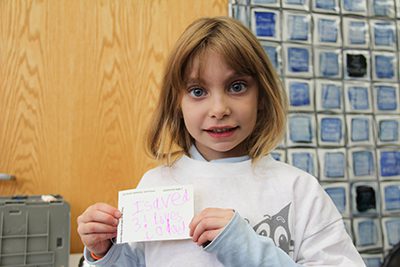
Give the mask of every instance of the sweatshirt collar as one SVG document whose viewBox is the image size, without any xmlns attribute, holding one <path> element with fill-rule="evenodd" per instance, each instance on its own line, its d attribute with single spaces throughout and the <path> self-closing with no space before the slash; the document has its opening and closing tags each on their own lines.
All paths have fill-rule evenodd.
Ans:
<svg viewBox="0 0 400 267">
<path fill-rule="evenodd" d="M 246 161 L 250 159 L 251 158 L 247 155 L 244 156 L 234 157 L 223 158 L 219 159 L 211 160 L 208 162 L 223 163 L 233 163 Z M 193 144 L 189 150 L 190 157 L 195 160 L 203 161 L 207 161 L 200 153 L 196 147 L 194 146 Z"/>
</svg>

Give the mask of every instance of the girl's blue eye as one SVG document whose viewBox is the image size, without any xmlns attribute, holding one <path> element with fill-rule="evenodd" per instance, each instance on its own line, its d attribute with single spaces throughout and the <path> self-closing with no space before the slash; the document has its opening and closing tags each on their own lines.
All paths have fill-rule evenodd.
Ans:
<svg viewBox="0 0 400 267">
<path fill-rule="evenodd" d="M 201 88 L 198 87 L 190 89 L 189 93 L 194 97 L 199 98 L 197 97 L 201 97 L 205 95 L 205 90 Z"/>
<path fill-rule="evenodd" d="M 230 88 L 230 91 L 234 93 L 240 93 L 245 91 L 246 89 L 246 84 L 242 82 L 236 82 L 232 84 Z"/>
</svg>

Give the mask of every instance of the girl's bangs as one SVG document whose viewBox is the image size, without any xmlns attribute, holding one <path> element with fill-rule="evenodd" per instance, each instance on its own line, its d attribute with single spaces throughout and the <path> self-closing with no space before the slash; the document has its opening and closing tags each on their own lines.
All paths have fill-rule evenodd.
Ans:
<svg viewBox="0 0 400 267">
<path fill-rule="evenodd" d="M 220 54 L 224 59 L 227 65 L 234 70 L 237 74 L 242 75 L 249 75 L 255 78 L 256 71 L 254 65 L 248 55 L 243 50 L 238 48 L 234 43 L 226 41 L 219 43 L 214 47 L 214 51 Z"/>
<path fill-rule="evenodd" d="M 193 68 L 195 63 L 199 64 L 198 67 L 198 72 L 195 78 L 199 78 L 204 69 L 203 64 L 204 60 L 203 59 L 207 56 L 207 52 L 211 51 L 221 55 L 227 65 L 234 70 L 237 74 L 242 75 L 249 75 L 254 77 L 256 72 L 253 64 L 250 63 L 251 59 L 237 47 L 232 43 L 227 41 L 219 42 L 216 40 L 213 42 L 209 42 L 208 43 L 200 46 L 194 51 L 188 57 L 183 65 L 184 67 L 182 74 L 179 80 L 183 83 L 180 85 L 185 85 Z"/>
</svg>

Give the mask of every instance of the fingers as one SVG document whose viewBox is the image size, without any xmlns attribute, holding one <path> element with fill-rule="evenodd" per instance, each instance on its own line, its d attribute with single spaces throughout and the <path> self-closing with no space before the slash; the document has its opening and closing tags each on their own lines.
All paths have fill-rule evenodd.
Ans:
<svg viewBox="0 0 400 267">
<path fill-rule="evenodd" d="M 190 236 L 192 236 L 192 240 L 199 245 L 201 245 L 208 241 L 212 241 L 223 229 L 230 221 L 232 219 L 234 212 L 230 209 L 207 208 L 193 218 L 189 226 L 190 228 Z"/>
<path fill-rule="evenodd" d="M 213 240 L 214 236 L 207 232 L 211 231 L 216 232 L 220 229 L 224 228 L 224 227 L 227 223 L 228 222 L 221 218 L 205 218 L 199 222 L 193 230 L 192 238 L 194 242 L 197 242 L 201 244 L 203 244 L 199 242 L 199 237 L 203 235 L 202 239 L 206 239 L 210 241 Z M 207 239 L 209 238 L 213 238 L 211 240 Z"/>
<path fill-rule="evenodd" d="M 199 238 L 197 242 L 195 242 L 199 245 L 203 245 L 214 240 L 217 236 L 222 230 L 223 229 L 218 229 L 220 230 L 212 230 L 204 232 L 203 233 Z"/>
<path fill-rule="evenodd" d="M 233 210 L 228 210 L 216 208 L 207 208 L 205 209 L 193 218 L 189 226 L 191 230 L 190 233 L 192 236 L 195 226 L 199 224 L 200 221 L 205 219 L 208 218 L 222 218 L 227 215 L 225 214 L 228 212 Z"/>
<path fill-rule="evenodd" d="M 78 233 L 85 235 L 89 234 L 108 233 L 113 233 L 117 231 L 117 226 L 114 226 L 106 224 L 94 222 L 90 222 L 88 223 L 84 223 L 78 224 Z"/>
<path fill-rule="evenodd" d="M 116 237 L 117 233 L 117 228 L 119 220 L 122 215 L 117 209 L 107 204 L 103 203 L 97 203 L 87 208 L 77 219 L 78 224 L 78 228 L 77 230 L 84 245 L 91 251 L 97 253 L 105 253 L 109 249 L 110 245 L 109 239 Z"/>
<path fill-rule="evenodd" d="M 115 226 L 117 226 L 119 218 L 121 218 L 122 214 L 115 208 L 107 204 L 103 203 L 97 203 L 87 208 L 85 212 L 83 214 L 79 216 L 77 220 L 78 224 L 92 222 L 97 222 Z"/>
</svg>

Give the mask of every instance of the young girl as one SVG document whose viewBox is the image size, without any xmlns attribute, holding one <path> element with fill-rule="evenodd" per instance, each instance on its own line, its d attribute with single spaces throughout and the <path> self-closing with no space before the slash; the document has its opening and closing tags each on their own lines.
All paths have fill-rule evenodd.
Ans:
<svg viewBox="0 0 400 267">
<path fill-rule="evenodd" d="M 166 164 L 147 172 L 141 180 L 138 188 L 179 185 L 193 185 L 194 191 L 195 215 L 189 227 L 192 240 L 142 242 L 116 245 L 109 240 L 116 236 L 117 226 L 121 214 L 117 209 L 106 204 L 98 203 L 88 208 L 78 219 L 78 231 L 85 246 L 85 257 L 90 264 L 102 266 L 208 266 L 346 266 L 365 266 L 346 232 L 340 215 L 332 202 L 314 177 L 287 164 L 276 161 L 268 154 L 281 140 L 286 124 L 286 99 L 279 80 L 263 49 L 253 34 L 237 21 L 224 17 L 199 19 L 189 26 L 177 42 L 167 64 L 158 107 L 148 140 L 148 147 L 154 157 L 164 160 Z"/>
</svg>

